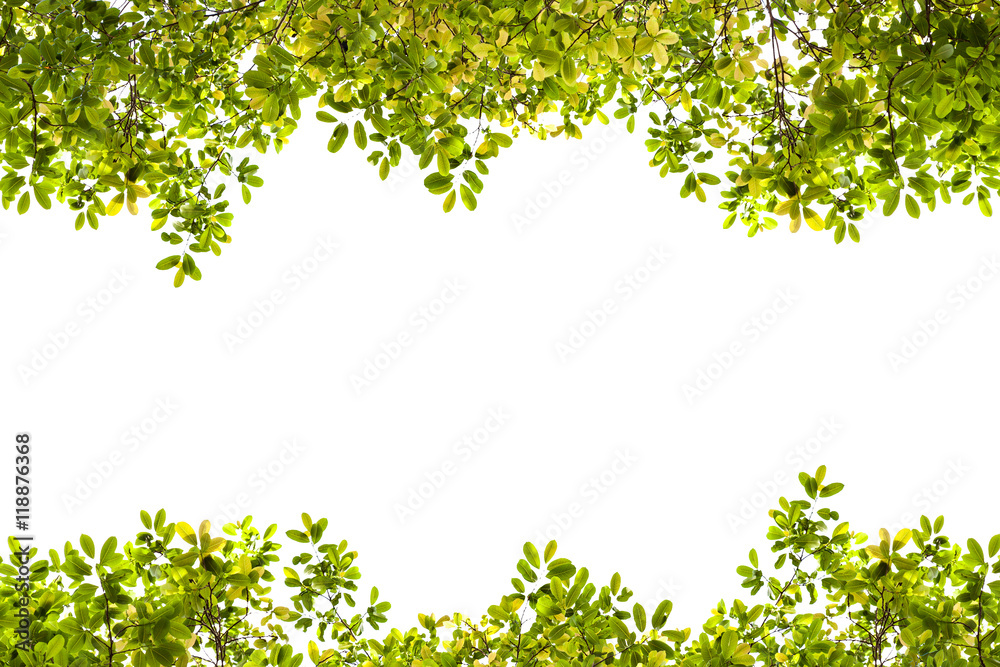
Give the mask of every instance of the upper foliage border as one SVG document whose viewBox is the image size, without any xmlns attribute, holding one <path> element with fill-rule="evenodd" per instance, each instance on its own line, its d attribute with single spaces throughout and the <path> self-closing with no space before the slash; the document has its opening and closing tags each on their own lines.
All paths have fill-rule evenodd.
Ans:
<svg viewBox="0 0 1000 667">
<path fill-rule="evenodd" d="M 491 160 L 525 130 L 542 138 L 563 135 L 577 139 L 594 119 L 607 124 L 606 107 L 632 131 L 638 110 L 651 108 L 647 147 L 660 174 L 685 173 L 680 195 L 707 200 L 703 187 L 723 182 L 711 169 L 715 150 L 724 150 L 733 169 L 725 172 L 725 228 L 741 219 L 750 236 L 777 225 L 776 216 L 788 215 L 791 228 L 833 229 L 835 242 L 860 236 L 855 223 L 879 205 L 887 216 L 902 202 L 913 217 L 960 192 L 991 216 L 990 194 L 1000 186 L 1000 116 L 996 103 L 999 18 L 994 1 L 963 3 L 946 0 L 527 0 L 249 0 L 135 0 L 120 7 L 102 0 L 5 0 L 0 7 L 0 204 L 24 214 L 34 202 L 49 209 L 53 197 L 77 211 L 77 229 L 125 209 L 136 215 L 139 200 L 148 198 L 155 230 L 180 250 L 158 262 L 159 269 L 175 269 L 175 285 L 202 277 L 194 256 L 231 242 L 224 183 L 212 190 L 208 178 L 215 170 L 235 180 L 246 203 L 263 181 L 249 158 L 233 165 L 233 150 L 280 151 L 298 125 L 302 99 L 319 97 L 318 120 L 334 124 L 328 148 L 336 153 L 351 139 L 385 179 L 407 148 L 430 173 L 423 182 L 451 210 L 459 199 L 474 210 Z"/>
</svg>

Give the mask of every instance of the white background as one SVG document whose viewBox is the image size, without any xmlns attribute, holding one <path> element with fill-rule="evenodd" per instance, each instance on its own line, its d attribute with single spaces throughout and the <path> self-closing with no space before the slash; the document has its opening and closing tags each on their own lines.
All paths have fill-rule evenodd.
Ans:
<svg viewBox="0 0 1000 667">
<path fill-rule="evenodd" d="M 617 569 L 641 600 L 674 599 L 671 627 L 698 627 L 719 598 L 745 597 L 735 570 L 754 546 L 770 564 L 764 532 L 779 495 L 802 498 L 795 474 L 827 464 L 827 479 L 848 485 L 832 502 L 854 526 L 868 532 L 944 513 L 949 536 L 984 540 L 1000 530 L 995 518 L 996 420 L 1000 288 L 995 277 L 1000 228 L 972 207 L 946 206 L 917 220 L 873 214 L 860 242 L 834 245 L 831 233 L 779 229 L 748 240 L 744 227 L 722 230 L 723 211 L 677 194 L 681 180 L 650 170 L 641 128 L 631 136 L 590 126 L 583 141 L 523 139 L 492 165 L 476 212 L 441 213 L 441 199 L 425 192 L 420 173 L 383 182 L 352 145 L 333 157 L 324 149 L 330 127 L 307 119 L 284 152 L 259 158 L 265 185 L 246 208 L 233 187 L 234 241 L 219 257 L 199 255 L 204 280 L 177 289 L 153 264 L 171 252 L 150 230 L 147 212 L 103 221 L 100 230 L 75 231 L 68 209 L 0 214 L 3 434 L 30 431 L 35 440 L 33 530 L 46 551 L 80 535 L 135 537 L 140 509 L 166 509 L 171 521 L 215 519 L 242 494 L 256 525 L 298 528 L 301 511 L 330 518 L 329 540 L 346 539 L 360 554 L 363 591 L 376 584 L 391 603 L 390 624 L 408 629 L 419 612 L 480 614 L 506 592 L 523 544 L 547 529 L 558 533 L 559 554 L 588 567 L 599 586 Z M 483 425 L 491 409 L 502 409 L 510 419 L 470 457 L 454 445 Z M 568 357 L 556 351 L 610 297 L 617 309 Z M 410 494 L 449 463 L 452 472 L 405 521 L 397 513 Z M 449 279 L 464 288 L 422 332 L 411 317 L 435 303 Z M 360 394 L 350 382 L 368 360 L 385 367 Z M 387 365 L 380 347 L 403 332 L 413 342 Z M 633 463 L 606 474 L 602 492 L 582 488 L 612 466 L 620 452 Z M 646 281 L 628 298 L 614 287 L 629 274 Z M 664 266 L 643 271 L 652 249 L 671 255 Z M 290 440 L 301 450 L 286 465 L 275 462 Z M 262 485 L 257 471 L 270 465 L 281 472 Z M 724 353 L 736 342 L 743 353 L 729 360 Z M 689 399 L 701 372 L 703 393 Z M 329 257 L 318 240 L 339 246 Z M 282 302 L 263 305 L 277 289 Z M 309 267 L 308 280 L 290 278 Z"/>
</svg>

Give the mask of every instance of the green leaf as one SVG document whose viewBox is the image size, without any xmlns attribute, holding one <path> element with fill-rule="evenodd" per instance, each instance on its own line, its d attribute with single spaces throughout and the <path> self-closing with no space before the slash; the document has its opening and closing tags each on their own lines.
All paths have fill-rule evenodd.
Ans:
<svg viewBox="0 0 1000 667">
<path fill-rule="evenodd" d="M 483 182 L 475 172 L 467 170 L 462 173 L 463 177 L 469 185 L 473 192 L 477 194 L 481 193 L 483 189 Z"/>
<path fill-rule="evenodd" d="M 353 134 L 356 145 L 363 150 L 366 148 L 368 141 L 367 133 L 363 123 L 359 119 L 354 125 Z"/>
<path fill-rule="evenodd" d="M 954 52 L 954 46 L 948 42 L 944 44 L 941 44 L 935 47 L 931 55 L 932 59 L 941 60 L 950 58 Z"/>
<path fill-rule="evenodd" d="M 445 213 L 450 212 L 454 207 L 457 198 L 455 189 L 451 189 L 446 196 L 443 205 L 443 209 Z"/>
<path fill-rule="evenodd" d="M 460 187 L 461 197 L 463 203 L 467 209 L 471 211 L 475 210 L 477 203 L 475 195 L 467 185 L 461 183 Z"/>
<path fill-rule="evenodd" d="M 20 196 L 17 206 L 17 212 L 22 215 L 28 211 L 30 207 L 31 201 L 30 194 L 26 191 Z"/>
<path fill-rule="evenodd" d="M 423 184 L 434 194 L 443 194 L 451 189 L 453 177 L 450 175 L 442 175 L 436 172 L 426 177 Z"/>
<path fill-rule="evenodd" d="M 56 635 L 48 641 L 45 653 L 45 660 L 54 662 L 59 653 L 62 651 L 65 646 L 65 638 L 61 635 Z"/>
<path fill-rule="evenodd" d="M 139 51 L 139 55 L 141 62 L 149 68 L 156 68 L 156 60 L 154 52 L 148 43 L 144 42 L 140 44 Z"/>
<path fill-rule="evenodd" d="M 721 639 L 721 649 L 723 657 L 727 659 L 731 659 L 735 651 L 738 643 L 736 630 L 729 629 L 724 632 Z"/>
<path fill-rule="evenodd" d="M 644 609 L 639 603 L 635 603 L 633 607 L 633 618 L 637 628 L 642 633 L 646 627 L 646 615 Z"/>
<path fill-rule="evenodd" d="M 659 630 L 664 626 L 672 610 L 673 603 L 669 600 L 664 600 L 659 603 L 654 612 L 652 619 L 652 625 L 654 629 Z"/>
<path fill-rule="evenodd" d="M 36 184 L 33 188 L 34 195 L 36 200 L 42 208 L 47 210 L 51 208 L 51 201 L 49 196 L 45 189 L 40 184 Z"/>
<path fill-rule="evenodd" d="M 567 57 L 562 59 L 561 69 L 561 73 L 564 79 L 571 82 L 575 82 L 578 76 L 576 65 L 572 58 Z"/>
<path fill-rule="evenodd" d="M 558 578 L 569 580 L 576 571 L 576 567 L 567 559 L 563 558 L 559 558 L 548 563 L 547 579 Z"/>
<path fill-rule="evenodd" d="M 972 538 L 967 539 L 968 554 L 978 566 L 986 563 L 983 550 L 977 541 Z"/>
<path fill-rule="evenodd" d="M 262 108 L 262 120 L 266 123 L 271 123 L 278 119 L 279 111 L 279 102 L 276 94 L 272 93 L 266 98 Z"/>
<path fill-rule="evenodd" d="M 992 208 L 990 203 L 987 197 L 983 195 L 983 192 L 977 193 L 978 204 L 981 211 L 986 217 L 991 217 L 992 213 Z"/>
<path fill-rule="evenodd" d="M 918 203 L 912 195 L 906 193 L 905 202 L 905 207 L 908 214 L 913 218 L 919 218 L 920 214 L 920 208 Z"/>
<path fill-rule="evenodd" d="M 445 176 L 449 174 L 450 170 L 450 162 L 447 151 L 444 149 L 439 147 L 436 153 L 436 160 L 438 172 L 441 175 Z"/>
<path fill-rule="evenodd" d="M 883 215 L 890 216 L 896 209 L 898 205 L 900 197 L 900 190 L 898 187 L 892 189 L 890 193 L 885 200 L 883 206 Z"/>
<path fill-rule="evenodd" d="M 104 120 L 107 116 L 107 110 L 102 107 L 94 107 L 88 106 L 84 108 L 84 116 L 91 125 L 95 127 L 102 127 L 104 124 Z"/>
<path fill-rule="evenodd" d="M 850 104 L 850 99 L 838 86 L 830 86 L 824 91 L 829 101 L 834 105 L 842 107 Z"/>
<path fill-rule="evenodd" d="M 99 564 L 104 565 L 108 563 L 110 558 L 114 554 L 117 547 L 117 539 L 113 536 L 107 539 L 102 547 L 99 560 Z"/>
<path fill-rule="evenodd" d="M 92 559 L 95 555 L 95 546 L 93 541 L 88 535 L 84 534 L 80 537 L 81 547 L 86 555 Z"/>
<path fill-rule="evenodd" d="M 847 226 L 843 221 L 840 221 L 835 230 L 834 235 L 834 239 L 836 244 L 840 244 L 844 240 L 846 232 Z"/>
<path fill-rule="evenodd" d="M 954 102 L 954 95 L 950 92 L 938 102 L 935 108 L 935 115 L 940 118 L 943 118 L 951 112 Z"/>
<path fill-rule="evenodd" d="M 227 576 L 227 581 L 230 586 L 242 588 L 252 585 L 252 580 L 246 575 L 238 573 L 232 573 Z"/>
<path fill-rule="evenodd" d="M 178 263 L 181 259 L 180 255 L 173 255 L 163 259 L 157 263 L 156 268 L 160 270 L 165 270 L 176 267 Z"/>
<path fill-rule="evenodd" d="M 271 76 L 259 70 L 251 69 L 243 74 L 243 82 L 249 87 L 261 89 L 269 89 L 274 85 L 275 81 Z"/>
<path fill-rule="evenodd" d="M 198 560 L 199 554 L 195 551 L 189 551 L 170 559 L 171 564 L 178 567 L 188 567 Z"/>
<path fill-rule="evenodd" d="M 613 631 L 619 641 L 626 644 L 629 642 L 631 633 L 622 621 L 616 617 L 612 616 L 610 619 L 610 624 Z"/>
<path fill-rule="evenodd" d="M 1000 138 L 1000 125 L 992 124 L 985 124 L 980 126 L 979 131 L 986 136 L 988 142 Z"/>
<path fill-rule="evenodd" d="M 549 617 L 558 614 L 560 611 L 559 607 L 550 597 L 542 597 L 537 600 L 535 608 L 539 615 L 545 617 Z"/>
<path fill-rule="evenodd" d="M 835 495 L 840 492 L 844 488 L 844 484 L 840 483 L 832 483 L 823 487 L 819 494 L 820 497 L 829 497 Z"/>
<path fill-rule="evenodd" d="M 523 550 L 525 557 L 530 565 L 536 568 L 540 567 L 540 563 L 538 551 L 532 543 L 528 542 L 523 545 Z"/>
<path fill-rule="evenodd" d="M 299 59 L 279 45 L 275 44 L 268 47 L 268 54 L 275 60 L 289 67 L 296 67 L 299 63 Z"/>
</svg>

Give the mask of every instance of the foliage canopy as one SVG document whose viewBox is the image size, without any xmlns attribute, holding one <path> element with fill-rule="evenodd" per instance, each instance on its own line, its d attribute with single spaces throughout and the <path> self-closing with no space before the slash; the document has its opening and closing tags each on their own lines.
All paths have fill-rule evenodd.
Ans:
<svg viewBox="0 0 1000 667">
<path fill-rule="evenodd" d="M 888 215 L 901 203 L 913 217 L 958 193 L 991 216 L 991 195 L 1000 185 L 1000 108 L 997 95 L 1000 17 L 995 0 L 483 0 L 123 0 L 0 0 L 0 200 L 5 208 L 51 207 L 53 197 L 78 212 L 75 225 L 97 227 L 102 216 L 138 210 L 138 199 L 148 199 L 155 231 L 179 249 L 157 266 L 176 270 L 175 283 L 202 275 L 193 255 L 221 251 L 232 219 L 222 185 L 213 190 L 206 182 L 215 169 L 235 179 L 245 202 L 263 181 L 248 159 L 233 165 L 235 149 L 282 150 L 301 119 L 301 101 L 318 97 L 318 120 L 331 124 L 330 151 L 355 143 L 384 180 L 406 150 L 418 156 L 427 187 L 450 211 L 459 199 L 472 210 L 488 164 L 521 133 L 579 138 L 592 119 L 607 123 L 606 108 L 633 129 L 636 113 L 649 111 L 650 166 L 683 175 L 680 194 L 705 200 L 704 186 L 721 184 L 726 228 L 741 220 L 751 236 L 787 215 L 793 232 L 802 224 L 832 231 L 836 242 L 860 236 L 853 222 L 879 207 Z M 711 158 L 717 149 L 733 168 L 713 174 Z"/>
<path fill-rule="evenodd" d="M 698 633 L 666 626 L 673 606 L 668 599 L 649 610 L 629 601 L 633 594 L 616 572 L 606 586 L 593 584 L 586 569 L 556 555 L 554 540 L 540 552 L 527 542 L 510 590 L 479 619 L 457 613 L 447 616 L 419 615 L 420 628 L 389 631 L 381 641 L 365 636 L 366 624 L 377 631 L 390 607 L 375 588 L 358 600 L 357 553 L 342 542 L 323 542 L 328 522 L 302 515 L 304 529 L 286 531 L 289 540 L 307 546 L 278 574 L 274 524 L 259 534 L 250 517 L 222 529 L 229 537 L 213 537 L 207 520 L 196 530 L 186 523 L 167 523 L 164 511 L 140 514 L 145 531 L 119 549 L 116 537 L 98 546 L 87 534 L 41 561 L 32 547 L 24 582 L 18 579 L 19 560 L 0 565 L 0 654 L 3 664 L 15 667 L 299 666 L 305 657 L 293 649 L 289 630 L 314 635 L 305 645 L 310 663 L 367 667 L 597 667 L 709 667 L 794 665 L 822 667 L 901 666 L 1000 667 L 997 639 L 1000 535 L 993 536 L 986 549 L 970 537 L 965 550 L 941 533 L 943 516 L 891 535 L 883 528 L 875 542 L 840 520 L 836 510 L 818 506 L 844 488 L 840 483 L 824 483 L 824 466 L 813 475 L 799 474 L 807 498 L 790 501 L 781 496 L 767 533 L 776 562 L 762 565 L 755 549 L 736 570 L 755 601 L 719 602 Z M 32 645 L 17 649 L 17 613 L 23 604 L 30 619 Z M 276 604 L 270 591 L 280 576 L 294 608 Z M 12 553 L 20 549 L 11 537 Z"/>
</svg>

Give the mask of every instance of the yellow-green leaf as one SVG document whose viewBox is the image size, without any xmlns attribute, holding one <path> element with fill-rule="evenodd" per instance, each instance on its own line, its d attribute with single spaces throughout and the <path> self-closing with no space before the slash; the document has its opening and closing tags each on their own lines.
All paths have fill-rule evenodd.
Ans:
<svg viewBox="0 0 1000 667">
<path fill-rule="evenodd" d="M 814 230 L 819 231 L 825 229 L 825 223 L 822 217 L 817 213 L 808 207 L 803 207 L 803 213 L 807 224 Z"/>
<path fill-rule="evenodd" d="M 475 210 L 477 203 L 476 197 L 470 188 L 463 183 L 460 188 L 461 197 L 464 205 L 469 211 Z"/>
<path fill-rule="evenodd" d="M 276 94 L 272 93 L 265 100 L 262 109 L 262 118 L 265 122 L 269 123 L 273 122 L 277 119 L 279 110 L 278 105 L 278 98 Z"/>
<path fill-rule="evenodd" d="M 114 216 L 118 214 L 124 205 L 125 198 L 123 193 L 118 193 L 109 203 L 106 208 L 107 215 Z"/>
<path fill-rule="evenodd" d="M 176 534 L 191 545 L 197 545 L 197 540 L 193 528 L 185 522 L 180 522 L 175 525 L 175 530 Z M 183 275 L 182 270 L 180 275 Z"/>
<path fill-rule="evenodd" d="M 368 139 L 366 130 L 363 123 L 359 120 L 354 123 L 353 134 L 356 145 L 362 150 L 366 148 Z"/>
</svg>

